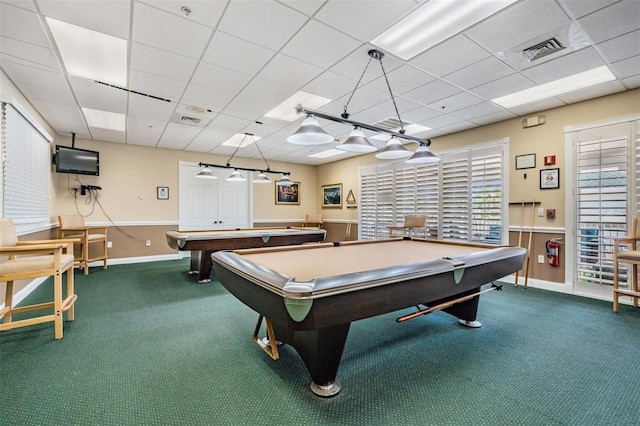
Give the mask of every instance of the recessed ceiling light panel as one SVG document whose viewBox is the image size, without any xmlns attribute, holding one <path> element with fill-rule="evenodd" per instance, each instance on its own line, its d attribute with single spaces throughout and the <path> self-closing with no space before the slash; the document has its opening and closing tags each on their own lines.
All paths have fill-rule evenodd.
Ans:
<svg viewBox="0 0 640 426">
<path fill-rule="evenodd" d="M 46 20 L 54 39 L 66 70 L 68 74 L 87 79 L 102 81 L 121 86 L 126 86 L 127 80 L 127 40 L 119 38 L 47 17 Z"/>
</svg>

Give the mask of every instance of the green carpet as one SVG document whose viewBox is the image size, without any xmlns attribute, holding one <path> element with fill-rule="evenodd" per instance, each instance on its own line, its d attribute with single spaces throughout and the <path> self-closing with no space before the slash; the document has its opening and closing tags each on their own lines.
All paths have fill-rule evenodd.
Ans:
<svg viewBox="0 0 640 426">
<path fill-rule="evenodd" d="M 281 347 L 281 360 L 273 361 L 250 340 L 258 316 L 228 293 L 217 281 L 203 286 L 187 275 L 188 260 L 92 268 L 89 277 L 76 272 L 76 321 L 65 323 L 63 340 L 54 341 L 52 323 L 0 333 L 0 423 L 4 425 L 398 425 L 638 425 L 640 421 L 640 310 L 624 304 L 616 315 L 610 303 L 504 284 L 504 291 L 487 293 L 481 297 L 479 318 L 484 325 L 479 330 L 459 326 L 455 318 L 440 312 L 403 323 L 395 323 L 398 312 L 353 323 L 338 374 L 343 389 L 335 398 L 323 399 L 310 393 L 308 372 L 292 347 Z M 25 302 L 50 299 L 51 286 L 44 283 Z"/>
</svg>

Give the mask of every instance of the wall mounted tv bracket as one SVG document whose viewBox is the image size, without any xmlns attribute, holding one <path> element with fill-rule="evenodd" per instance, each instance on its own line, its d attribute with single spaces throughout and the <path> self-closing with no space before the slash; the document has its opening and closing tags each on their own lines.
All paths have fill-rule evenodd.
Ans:
<svg viewBox="0 0 640 426">
<path fill-rule="evenodd" d="M 99 190 L 103 189 L 99 186 L 93 185 L 82 185 L 78 188 L 79 187 L 71 188 L 76 191 L 80 190 L 81 195 L 86 195 L 86 192 L 89 191 L 95 190 Z"/>
</svg>

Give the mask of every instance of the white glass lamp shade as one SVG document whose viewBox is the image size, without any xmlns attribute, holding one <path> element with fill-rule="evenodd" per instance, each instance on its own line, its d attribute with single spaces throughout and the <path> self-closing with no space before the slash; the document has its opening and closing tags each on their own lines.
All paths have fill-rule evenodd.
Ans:
<svg viewBox="0 0 640 426">
<path fill-rule="evenodd" d="M 383 159 L 387 160 L 400 159 L 406 158 L 412 155 L 412 151 L 408 150 L 395 136 L 389 140 L 384 148 L 380 152 L 375 155 L 377 159 Z"/>
<path fill-rule="evenodd" d="M 259 184 L 271 183 L 270 179 L 268 178 L 264 172 L 260 172 L 256 178 L 251 182 Z"/>
<path fill-rule="evenodd" d="M 421 144 L 416 150 L 414 154 L 406 161 L 406 163 L 415 164 L 430 164 L 439 162 L 440 158 L 433 154 L 426 145 Z"/>
<path fill-rule="evenodd" d="M 293 183 L 289 178 L 287 175 L 283 175 L 281 179 L 277 181 L 277 185 L 280 186 L 289 186 L 293 185 Z"/>
<path fill-rule="evenodd" d="M 368 153 L 373 152 L 377 150 L 377 148 L 369 142 L 369 141 L 365 136 L 364 132 L 358 128 L 356 128 L 350 133 L 349 137 L 340 144 L 336 146 L 336 149 L 345 150 L 343 151 L 362 153 Z"/>
<path fill-rule="evenodd" d="M 207 166 L 203 166 L 201 170 L 195 177 L 199 178 L 210 179 L 217 179 L 218 177 L 212 173 L 211 169 Z"/>
<path fill-rule="evenodd" d="M 300 128 L 292 135 L 287 138 L 288 142 L 299 145 L 318 145 L 332 142 L 334 139 L 331 135 L 327 134 L 320 126 L 316 119 L 309 114 L 303 121 Z"/>
<path fill-rule="evenodd" d="M 226 181 L 239 182 L 245 181 L 246 180 L 240 173 L 237 169 L 234 169 L 232 173 L 226 179 Z"/>
</svg>

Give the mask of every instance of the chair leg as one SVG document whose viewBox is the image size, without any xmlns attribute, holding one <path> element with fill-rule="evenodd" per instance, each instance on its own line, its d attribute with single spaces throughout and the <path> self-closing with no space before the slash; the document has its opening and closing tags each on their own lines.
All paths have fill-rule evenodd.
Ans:
<svg viewBox="0 0 640 426">
<path fill-rule="evenodd" d="M 618 263 L 617 259 L 614 259 L 614 269 L 613 273 L 614 277 L 613 290 L 613 312 L 618 312 L 619 307 L 618 292 L 619 283 L 618 278 Z"/>
<path fill-rule="evenodd" d="M 73 296 L 75 292 L 74 285 L 74 268 L 72 267 L 66 271 L 67 283 L 67 299 Z M 68 321 L 73 321 L 75 318 L 75 302 L 67 311 L 67 317 Z"/>
<path fill-rule="evenodd" d="M 638 291 L 638 282 L 637 275 L 638 271 L 637 264 L 633 264 L 633 273 L 632 286 L 630 286 L 630 290 L 636 293 L 637 295 Z M 633 296 L 633 305 L 636 309 L 638 306 L 638 296 L 636 295 L 637 296 Z"/>
<path fill-rule="evenodd" d="M 9 323 L 12 321 L 13 299 L 13 281 L 6 282 L 5 301 L 5 310 L 8 306 L 9 309 L 5 314 L 3 318 L 3 323 Z"/>
<path fill-rule="evenodd" d="M 54 277 L 54 320 L 54 336 L 56 340 L 63 338 L 63 323 L 62 300 L 62 272 L 58 271 Z"/>
<path fill-rule="evenodd" d="M 89 260 L 89 246 L 88 242 L 87 242 L 83 244 L 83 255 L 82 253 L 83 258 L 84 270 L 84 275 L 88 275 L 89 273 L 88 258 Z"/>
<path fill-rule="evenodd" d="M 107 244 L 106 238 L 103 244 L 103 253 L 104 257 L 103 262 L 103 269 L 107 270 L 108 249 Z"/>
</svg>

